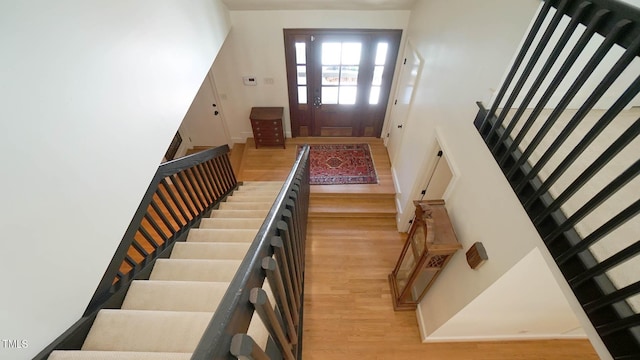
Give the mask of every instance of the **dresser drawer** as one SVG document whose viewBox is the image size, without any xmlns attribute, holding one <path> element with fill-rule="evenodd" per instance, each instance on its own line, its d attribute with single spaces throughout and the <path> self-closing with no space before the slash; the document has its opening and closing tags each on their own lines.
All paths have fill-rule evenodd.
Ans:
<svg viewBox="0 0 640 360">
<path fill-rule="evenodd" d="M 254 132 L 271 132 L 280 133 L 282 130 L 280 123 L 276 125 L 266 124 L 260 122 L 258 123 L 253 125 L 253 128 L 252 126 Z"/>
<path fill-rule="evenodd" d="M 252 126 L 257 127 L 275 128 L 281 126 L 281 120 L 252 120 Z"/>
<path fill-rule="evenodd" d="M 257 146 L 255 147 L 258 147 L 258 145 L 283 145 L 284 147 L 284 141 L 278 138 L 271 139 L 269 138 L 256 138 L 255 141 Z"/>
</svg>

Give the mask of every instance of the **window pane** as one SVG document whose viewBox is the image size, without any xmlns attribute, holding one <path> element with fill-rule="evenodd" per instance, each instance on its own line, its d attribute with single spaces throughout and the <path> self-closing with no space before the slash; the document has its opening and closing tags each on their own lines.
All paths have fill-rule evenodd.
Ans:
<svg viewBox="0 0 640 360">
<path fill-rule="evenodd" d="M 306 70 L 306 66 L 297 66 L 297 84 L 300 85 L 306 85 L 307 83 Z"/>
<path fill-rule="evenodd" d="M 374 104 L 378 104 L 379 100 L 380 91 L 380 87 L 378 86 L 372 86 L 370 91 L 369 104 L 374 105 Z"/>
<path fill-rule="evenodd" d="M 356 102 L 357 91 L 357 87 L 355 86 L 340 86 L 339 97 L 339 103 L 342 104 L 355 104 Z"/>
<path fill-rule="evenodd" d="M 338 87 L 322 87 L 322 96 L 321 103 L 324 104 L 337 104 L 338 102 Z"/>
<path fill-rule="evenodd" d="M 342 43 L 342 53 L 341 64 L 356 65 L 360 64 L 361 47 L 361 43 Z"/>
<path fill-rule="evenodd" d="M 341 43 L 322 43 L 322 65 L 339 65 L 341 57 Z"/>
<path fill-rule="evenodd" d="M 323 66 L 322 69 L 322 84 L 325 85 L 338 85 L 339 83 L 339 77 L 340 67 L 338 66 Z"/>
<path fill-rule="evenodd" d="M 341 67 L 340 78 L 340 85 L 357 85 L 358 73 L 359 66 L 343 66 Z"/>
<path fill-rule="evenodd" d="M 296 63 L 299 64 L 305 64 L 306 62 L 306 51 L 305 53 L 306 48 L 306 44 L 304 43 L 295 43 L 296 53 Z"/>
<path fill-rule="evenodd" d="M 374 71 L 373 79 L 372 81 L 372 85 L 381 85 L 382 83 L 382 76 L 384 68 L 384 66 L 375 66 Z"/>
<path fill-rule="evenodd" d="M 378 43 L 376 54 L 375 64 L 378 65 L 384 65 L 386 61 L 386 57 L 387 53 L 388 45 L 387 43 Z"/>
<path fill-rule="evenodd" d="M 307 102 L 307 87 L 305 86 L 298 86 L 298 103 L 301 104 L 306 104 Z"/>
</svg>

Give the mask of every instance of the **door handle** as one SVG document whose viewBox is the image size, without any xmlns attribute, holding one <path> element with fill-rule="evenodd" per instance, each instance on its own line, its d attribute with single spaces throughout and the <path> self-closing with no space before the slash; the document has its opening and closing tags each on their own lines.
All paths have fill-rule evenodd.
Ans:
<svg viewBox="0 0 640 360">
<path fill-rule="evenodd" d="M 313 105 L 316 107 L 320 107 L 322 105 L 321 101 L 321 97 L 320 96 L 316 96 L 314 99 Z"/>
</svg>

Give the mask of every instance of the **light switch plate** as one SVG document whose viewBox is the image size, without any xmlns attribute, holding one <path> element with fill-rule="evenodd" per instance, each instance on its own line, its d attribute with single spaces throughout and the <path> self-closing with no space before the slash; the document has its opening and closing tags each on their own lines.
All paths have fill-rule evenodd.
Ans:
<svg viewBox="0 0 640 360">
<path fill-rule="evenodd" d="M 257 84 L 257 78 L 254 76 L 244 76 L 243 79 L 243 84 L 246 86 L 256 86 Z"/>
</svg>

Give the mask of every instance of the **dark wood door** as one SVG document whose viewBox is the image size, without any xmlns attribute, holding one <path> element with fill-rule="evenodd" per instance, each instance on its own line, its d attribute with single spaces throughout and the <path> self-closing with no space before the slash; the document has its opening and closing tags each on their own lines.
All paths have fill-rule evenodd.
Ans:
<svg viewBox="0 0 640 360">
<path fill-rule="evenodd" d="M 285 47 L 287 66 L 292 136 L 358 136 L 379 137 L 381 133 L 401 35 L 401 30 L 317 30 L 285 29 Z"/>
</svg>

